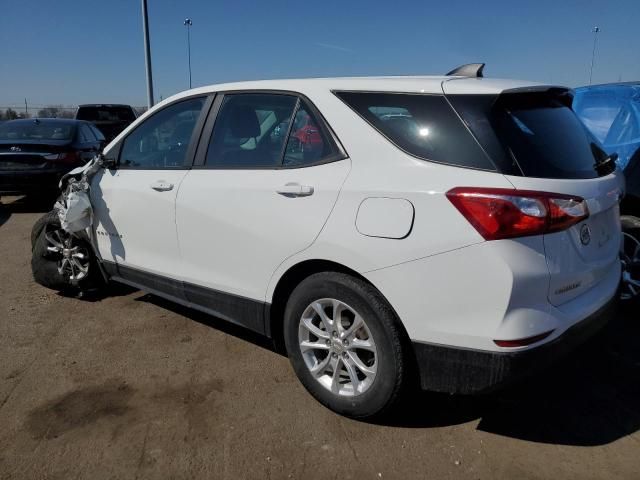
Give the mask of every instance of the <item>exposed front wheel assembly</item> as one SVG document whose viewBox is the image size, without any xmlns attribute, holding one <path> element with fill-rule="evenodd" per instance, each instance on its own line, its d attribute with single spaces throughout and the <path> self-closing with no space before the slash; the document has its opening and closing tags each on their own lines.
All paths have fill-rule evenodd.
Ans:
<svg viewBox="0 0 640 480">
<path fill-rule="evenodd" d="M 40 219 L 34 226 L 32 234 L 32 270 L 35 281 L 44 286 L 55 290 L 68 292 L 89 290 L 93 290 L 103 285 L 102 276 L 94 254 L 89 243 L 78 235 L 67 232 L 61 227 L 59 219 L 55 212 L 51 212 Z"/>
</svg>

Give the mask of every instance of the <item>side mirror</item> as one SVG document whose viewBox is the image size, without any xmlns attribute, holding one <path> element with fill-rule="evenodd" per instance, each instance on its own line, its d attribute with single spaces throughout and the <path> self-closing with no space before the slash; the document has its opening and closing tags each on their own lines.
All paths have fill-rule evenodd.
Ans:
<svg viewBox="0 0 640 480">
<path fill-rule="evenodd" d="M 98 163 L 100 167 L 111 170 L 116 168 L 117 164 L 117 163 L 116 159 L 112 158 L 108 158 L 103 155 L 100 152 Z"/>
</svg>

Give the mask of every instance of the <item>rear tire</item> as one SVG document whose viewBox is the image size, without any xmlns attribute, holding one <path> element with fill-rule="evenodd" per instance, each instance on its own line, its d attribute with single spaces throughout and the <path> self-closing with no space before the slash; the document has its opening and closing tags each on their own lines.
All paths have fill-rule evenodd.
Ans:
<svg viewBox="0 0 640 480">
<path fill-rule="evenodd" d="M 640 218 L 632 216 L 621 216 L 622 232 L 625 234 L 623 240 L 623 251 L 622 258 L 624 271 L 621 297 L 626 300 L 637 303 L 640 299 Z M 628 275 L 630 276 L 630 280 L 624 279 Z"/>
<path fill-rule="evenodd" d="M 355 418 L 365 418 L 379 416 L 388 411 L 399 401 L 406 386 L 410 383 L 408 374 L 410 361 L 405 334 L 391 307 L 376 289 L 364 281 L 346 274 L 333 272 L 324 272 L 312 275 L 301 282 L 292 293 L 285 308 L 284 329 L 285 343 L 292 367 L 303 385 L 319 402 L 339 414 Z"/>
</svg>

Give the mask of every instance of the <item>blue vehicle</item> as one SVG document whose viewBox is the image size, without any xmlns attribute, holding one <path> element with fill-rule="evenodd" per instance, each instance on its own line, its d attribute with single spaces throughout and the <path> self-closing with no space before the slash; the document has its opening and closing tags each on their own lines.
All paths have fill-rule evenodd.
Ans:
<svg viewBox="0 0 640 480">
<path fill-rule="evenodd" d="M 602 144 L 608 154 L 618 153 L 617 163 L 624 172 L 627 179 L 627 195 L 621 206 L 622 214 L 640 216 L 640 82 L 626 82 L 582 87 L 575 89 L 573 108 L 586 126 Z"/>
<path fill-rule="evenodd" d="M 608 154 L 617 154 L 617 164 L 624 171 L 626 179 L 626 195 L 621 205 L 622 223 L 624 238 L 621 254 L 623 269 L 623 280 L 621 298 L 625 299 L 640 298 L 640 217 L 640 154 L 640 82 L 626 82 L 582 87 L 575 89 L 572 107 L 592 134 L 599 140 Z"/>
</svg>

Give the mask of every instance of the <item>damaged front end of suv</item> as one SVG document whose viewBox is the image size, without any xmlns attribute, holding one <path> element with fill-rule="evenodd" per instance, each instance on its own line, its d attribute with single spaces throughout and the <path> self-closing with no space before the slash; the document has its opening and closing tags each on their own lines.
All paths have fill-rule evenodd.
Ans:
<svg viewBox="0 0 640 480">
<path fill-rule="evenodd" d="M 35 281 L 43 286 L 62 291 L 81 294 L 98 288 L 106 282 L 107 277 L 101 269 L 92 226 L 94 217 L 90 196 L 91 179 L 98 171 L 106 166 L 102 156 L 98 155 L 86 164 L 71 171 L 62 177 L 59 184 L 62 193 L 54 205 L 53 210 L 42 217 L 34 224 L 31 235 L 32 249 L 32 270 Z"/>
</svg>

